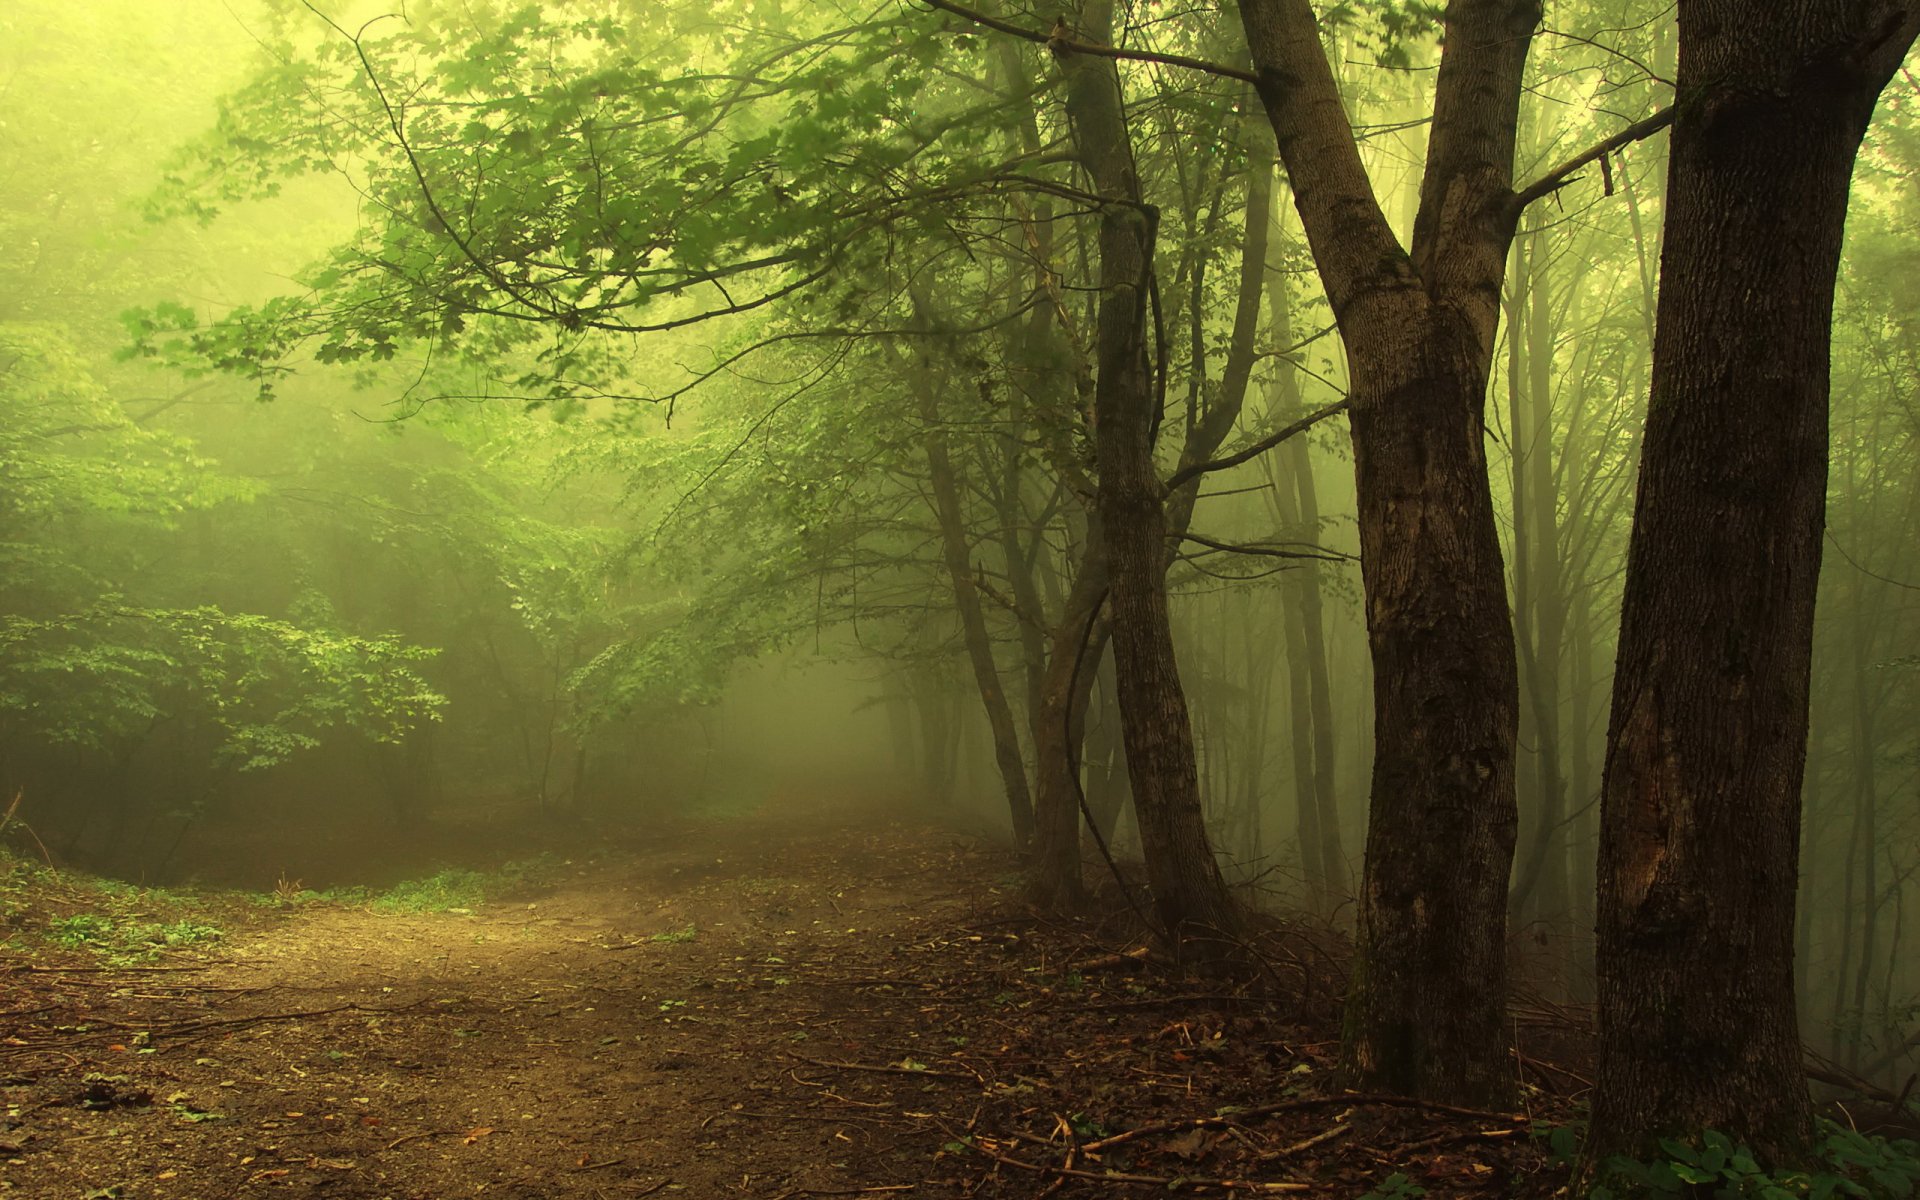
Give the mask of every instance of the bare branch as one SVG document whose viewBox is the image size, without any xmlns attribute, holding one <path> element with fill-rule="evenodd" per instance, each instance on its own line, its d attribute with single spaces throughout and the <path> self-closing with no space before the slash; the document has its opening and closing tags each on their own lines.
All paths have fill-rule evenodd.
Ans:
<svg viewBox="0 0 1920 1200">
<path fill-rule="evenodd" d="M 1515 212 L 1571 183 L 1576 171 L 1635 142 L 1643 140 L 1672 123 L 1675 110 L 1670 104 L 1566 161 L 1515 193 L 1512 203 Z"/>
<path fill-rule="evenodd" d="M 1230 543 L 1218 541 L 1189 531 L 1175 535 L 1182 541 L 1194 543 L 1212 550 L 1244 555 L 1289 559 L 1310 559 L 1335 562 L 1358 561 L 1352 556 L 1316 546 L 1306 550 L 1284 548 L 1288 546 L 1311 545 L 1306 543 L 1267 544 L 1263 543 Z"/>
<path fill-rule="evenodd" d="M 1254 84 L 1259 80 L 1252 71 L 1181 55 L 1132 50 L 1069 39 L 1061 32 L 1042 32 L 1025 28 L 949 0 L 924 0 L 930 7 L 948 12 L 985 27 L 1047 47 L 1056 54 L 1082 54 L 1119 60 L 1154 63 L 1184 68 Z"/>
<path fill-rule="evenodd" d="M 1344 399 L 1298 419 L 1269 436 L 1238 452 L 1218 459 L 1192 465 L 1175 472 L 1166 482 L 1165 487 L 1171 491 L 1203 474 L 1226 469 L 1248 462 L 1285 441 L 1309 429 L 1324 419 L 1346 411 L 1350 402 Z"/>
</svg>

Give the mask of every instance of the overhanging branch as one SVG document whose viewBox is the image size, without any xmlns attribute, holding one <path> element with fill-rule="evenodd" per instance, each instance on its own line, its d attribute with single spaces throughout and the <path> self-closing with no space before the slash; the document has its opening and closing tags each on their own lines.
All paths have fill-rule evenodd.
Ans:
<svg viewBox="0 0 1920 1200">
<path fill-rule="evenodd" d="M 1675 109 L 1669 105 L 1569 159 L 1530 184 L 1516 192 L 1512 204 L 1515 213 L 1572 182 L 1575 172 L 1635 142 L 1643 140 L 1672 123 Z"/>
<path fill-rule="evenodd" d="M 994 17 L 950 0 L 924 0 L 930 7 L 948 12 L 990 29 L 1045 46 L 1059 54 L 1082 54 L 1119 60 L 1146 62 L 1178 67 L 1255 84 L 1259 78 L 1251 71 L 1188 56 L 1126 49 L 1074 40 L 1066 36 L 1064 24 L 1052 32 L 1035 31 Z"/>
<path fill-rule="evenodd" d="M 1172 491 L 1206 473 L 1227 469 L 1248 462 L 1285 441 L 1304 432 L 1326 418 L 1347 411 L 1350 402 L 1344 399 L 1298 419 L 1265 438 L 1236 453 L 1206 462 L 1194 464 L 1176 471 L 1165 483 L 1166 490 Z"/>
</svg>

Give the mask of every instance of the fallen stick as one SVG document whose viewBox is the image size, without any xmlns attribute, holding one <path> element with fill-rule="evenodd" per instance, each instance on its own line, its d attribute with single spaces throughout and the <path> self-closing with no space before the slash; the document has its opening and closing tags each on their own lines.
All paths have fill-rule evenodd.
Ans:
<svg viewBox="0 0 1920 1200">
<path fill-rule="evenodd" d="M 1487 1120 L 1505 1120 L 1517 1125 L 1526 1122 L 1525 1115 L 1495 1113 L 1386 1094 L 1353 1094 L 1292 1099 L 1247 1108 L 1228 1114 L 1180 1119 L 1152 1123 L 1083 1145 L 1083 1151 L 1096 1153 L 1105 1148 L 1155 1134 L 1242 1124 L 1244 1119 L 1339 1105 L 1409 1107 Z"/>
<path fill-rule="evenodd" d="M 1084 1179 L 1111 1184 L 1136 1184 L 1163 1187 L 1212 1188 L 1229 1191 L 1244 1191 L 1269 1194 L 1292 1193 L 1313 1191 L 1313 1185 L 1288 1181 L 1273 1182 L 1229 1179 L 1206 1179 L 1183 1176 L 1152 1176 L 1119 1172 L 1097 1171 L 1032 1163 L 998 1153 L 976 1143 L 973 1148 L 997 1162 L 1031 1172 L 1067 1178 Z"/>
</svg>

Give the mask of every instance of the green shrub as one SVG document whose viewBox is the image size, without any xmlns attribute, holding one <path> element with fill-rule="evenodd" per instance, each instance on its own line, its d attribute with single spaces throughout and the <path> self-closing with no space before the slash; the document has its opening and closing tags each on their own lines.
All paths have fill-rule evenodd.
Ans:
<svg viewBox="0 0 1920 1200">
<path fill-rule="evenodd" d="M 1660 1139 L 1661 1157 L 1644 1161 L 1620 1156 L 1609 1157 L 1600 1167 L 1589 1200 L 1838 1200 L 1908 1200 L 1920 1186 L 1920 1143 L 1868 1136 L 1829 1121 L 1821 1121 L 1811 1169 L 1770 1171 L 1762 1167 L 1750 1149 L 1711 1129 L 1692 1139 Z M 1560 1151 L 1559 1131 L 1555 1131 L 1555 1150 Z"/>
</svg>

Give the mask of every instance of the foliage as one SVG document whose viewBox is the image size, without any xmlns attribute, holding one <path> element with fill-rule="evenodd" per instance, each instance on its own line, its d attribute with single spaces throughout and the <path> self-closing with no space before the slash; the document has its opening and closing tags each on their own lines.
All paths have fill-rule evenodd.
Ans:
<svg viewBox="0 0 1920 1200">
<path fill-rule="evenodd" d="M 185 918 L 169 922 L 142 921 L 98 913 L 78 913 L 51 918 L 47 924 L 46 938 L 51 944 L 67 949 L 84 949 L 99 953 L 115 966 L 151 962 L 167 950 L 190 947 L 220 940 L 225 934 L 220 928 Z"/>
<path fill-rule="evenodd" d="M 507 863 L 496 871 L 486 872 L 461 868 L 446 868 L 430 876 L 397 884 L 372 899 L 371 906 L 374 911 L 388 913 L 468 912 L 497 897 L 522 893 L 550 880 L 558 865 L 549 854 L 533 858 Z"/>
<path fill-rule="evenodd" d="M 421 879 L 401 882 L 373 899 L 371 907 L 378 913 L 407 913 L 469 911 L 485 902 L 487 894 L 487 878 L 480 872 L 468 869 L 448 868 Z"/>
<path fill-rule="evenodd" d="M 1868 1200 L 1902 1200 L 1913 1195 L 1920 1184 L 1920 1143 L 1866 1135 L 1830 1121 L 1821 1122 L 1812 1163 L 1805 1169 L 1767 1170 L 1748 1149 L 1718 1131 L 1708 1130 L 1691 1139 L 1664 1138 L 1659 1140 L 1660 1157 L 1642 1161 L 1617 1155 L 1600 1164 L 1591 1200 L 1661 1200 L 1708 1196 L 1716 1200 L 1832 1200 L 1843 1196 Z"/>
<path fill-rule="evenodd" d="M 319 744 L 320 733 L 349 726 L 377 741 L 397 742 L 417 723 L 433 719 L 444 701 L 411 667 L 434 653 L 387 638 L 361 638 L 246 614 L 229 614 L 209 605 L 180 611 L 104 604 L 46 619 L 0 616 L 0 711 L 14 727 L 50 743 L 100 749 L 168 719 L 196 719 L 218 731 L 215 761 L 238 770 L 259 770 Z"/>
<path fill-rule="evenodd" d="M 1403 1173 L 1396 1172 L 1391 1174 L 1378 1185 L 1362 1195 L 1359 1200 L 1416 1200 L 1427 1195 L 1427 1189 L 1414 1182 Z"/>
</svg>

